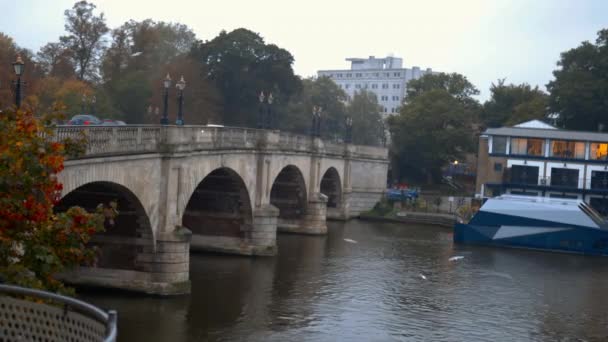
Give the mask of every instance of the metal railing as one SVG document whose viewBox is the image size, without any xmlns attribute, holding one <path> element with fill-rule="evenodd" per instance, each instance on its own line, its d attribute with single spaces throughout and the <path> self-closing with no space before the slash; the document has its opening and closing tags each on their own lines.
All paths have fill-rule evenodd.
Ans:
<svg viewBox="0 0 608 342">
<path fill-rule="evenodd" d="M 572 177 L 559 177 L 561 176 L 553 177 L 550 176 L 540 177 L 505 176 L 502 181 L 504 184 L 508 184 L 512 186 L 529 187 L 550 187 L 568 190 L 582 189 L 589 190 L 608 191 L 608 178 L 600 177 L 590 177 L 586 178 Z"/>
<path fill-rule="evenodd" d="M 117 312 L 112 310 L 106 312 L 88 303 L 69 297 L 39 290 L 20 287 L 12 285 L 0 284 L 0 341 L 12 341 L 16 340 L 35 341 L 94 341 L 115 342 L 117 335 Z M 22 296 L 38 300 L 37 302 L 13 297 L 8 295 Z M 49 301 L 57 306 L 41 303 L 40 300 Z"/>
</svg>

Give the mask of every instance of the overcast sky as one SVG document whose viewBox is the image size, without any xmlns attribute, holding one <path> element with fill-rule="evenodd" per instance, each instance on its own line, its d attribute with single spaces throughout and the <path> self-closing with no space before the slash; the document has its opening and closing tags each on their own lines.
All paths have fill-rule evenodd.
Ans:
<svg viewBox="0 0 608 342">
<path fill-rule="evenodd" d="M 311 76 L 321 69 L 348 68 L 347 57 L 385 56 L 391 54 L 403 58 L 405 67 L 418 66 L 438 71 L 463 73 L 482 91 L 481 99 L 487 99 L 490 84 L 500 78 L 507 78 L 507 82 L 520 83 L 524 82 L 544 88 L 551 77 L 560 53 L 577 46 L 584 40 L 595 41 L 597 31 L 608 26 L 608 0 L 478 0 L 386 0 L 382 1 L 304 0 L 299 1 L 281 0 L 175 0 L 171 1 L 149 0 L 95 0 L 98 10 L 104 11 L 109 27 L 116 27 L 130 19 L 141 20 L 149 18 L 159 21 L 179 22 L 192 28 L 199 39 L 211 39 L 221 31 L 244 27 L 259 33 L 269 42 L 289 50 L 295 57 L 294 71 L 301 76 Z M 73 0 L 0 0 L 3 17 L 0 23 L 0 31 L 12 36 L 19 45 L 36 51 L 47 42 L 56 41 L 63 32 L 63 11 L 73 5 Z"/>
</svg>

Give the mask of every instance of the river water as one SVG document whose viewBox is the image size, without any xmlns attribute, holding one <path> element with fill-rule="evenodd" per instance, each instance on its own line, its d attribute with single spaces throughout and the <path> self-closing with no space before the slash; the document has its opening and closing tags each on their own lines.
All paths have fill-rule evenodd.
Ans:
<svg viewBox="0 0 608 342">
<path fill-rule="evenodd" d="M 328 236 L 278 235 L 279 255 L 272 258 L 253 258 L 198 254 L 191 255 L 192 295 L 161 298 L 118 292 L 86 293 L 80 296 L 102 307 L 117 309 L 119 314 L 119 341 L 523 341 L 608 341 L 608 259 L 541 252 L 453 245 L 451 229 L 430 226 L 356 221 L 345 223 L 330 222 Z M 448 261 L 453 256 L 465 257 L 455 261 Z M 344 241 L 350 238 L 358 243 Z"/>
</svg>

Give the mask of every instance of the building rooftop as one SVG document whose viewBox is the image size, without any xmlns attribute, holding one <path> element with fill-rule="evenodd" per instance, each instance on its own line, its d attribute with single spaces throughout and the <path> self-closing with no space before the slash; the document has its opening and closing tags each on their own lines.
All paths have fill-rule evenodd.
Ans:
<svg viewBox="0 0 608 342">
<path fill-rule="evenodd" d="M 483 133 L 486 135 L 492 135 L 505 136 L 522 137 L 545 138 L 551 139 L 570 140 L 587 141 L 608 142 L 608 133 L 600 132 L 575 131 L 559 129 L 553 126 L 538 120 L 533 120 L 510 127 L 489 128 Z"/>
</svg>

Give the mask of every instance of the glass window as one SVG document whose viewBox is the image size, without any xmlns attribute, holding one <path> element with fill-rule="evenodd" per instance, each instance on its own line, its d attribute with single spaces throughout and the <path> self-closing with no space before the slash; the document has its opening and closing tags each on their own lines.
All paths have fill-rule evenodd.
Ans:
<svg viewBox="0 0 608 342">
<path fill-rule="evenodd" d="M 349 78 L 353 76 L 352 75 L 351 73 L 347 73 L 346 76 L 347 77 Z"/>
<path fill-rule="evenodd" d="M 355 87 L 356 89 L 360 89 L 361 87 L 361 85 L 360 84 L 356 84 Z"/>
<path fill-rule="evenodd" d="M 585 147 L 583 142 L 579 142 L 559 140 L 551 141 L 550 156 L 555 157 L 584 159 L 584 155 Z"/>
<path fill-rule="evenodd" d="M 350 85 L 351 84 L 345 84 L 345 89 L 349 89 Z"/>
<path fill-rule="evenodd" d="M 502 172 L 502 165 L 503 167 L 502 163 L 494 163 L 494 171 L 500 172 L 501 170 Z"/>
<path fill-rule="evenodd" d="M 592 171 L 591 176 L 591 189 L 608 189 L 608 171 Z"/>
<path fill-rule="evenodd" d="M 510 172 L 511 174 L 511 183 L 533 185 L 538 185 L 539 167 L 522 165 L 513 165 Z"/>
<path fill-rule="evenodd" d="M 590 146 L 590 159 L 599 160 L 608 160 L 608 143 L 591 143 Z"/>
<path fill-rule="evenodd" d="M 372 89 L 377 89 L 377 84 L 372 84 Z"/>
<path fill-rule="evenodd" d="M 507 152 L 506 148 L 507 142 L 507 137 L 499 136 L 493 136 L 492 141 L 492 153 L 502 154 L 506 154 Z"/>
<path fill-rule="evenodd" d="M 512 154 L 521 155 L 525 155 L 526 151 L 527 139 L 523 138 L 513 138 L 511 139 L 510 152 Z"/>
<path fill-rule="evenodd" d="M 578 188 L 578 184 L 579 170 L 575 169 L 555 168 L 551 168 L 551 186 L 558 186 Z"/>
<path fill-rule="evenodd" d="M 530 155 L 536 156 L 540 156 L 544 155 L 544 150 L 543 148 L 544 144 L 544 140 L 542 139 L 527 139 L 527 154 Z"/>
</svg>

